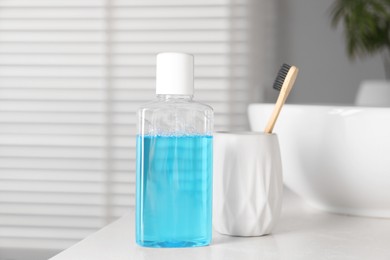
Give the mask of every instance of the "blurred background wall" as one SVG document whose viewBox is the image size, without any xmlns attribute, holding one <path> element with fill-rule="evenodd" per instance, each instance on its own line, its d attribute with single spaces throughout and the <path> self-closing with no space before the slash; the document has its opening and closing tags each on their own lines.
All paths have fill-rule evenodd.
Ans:
<svg viewBox="0 0 390 260">
<path fill-rule="evenodd" d="M 135 152 L 137 128 L 137 110 L 139 106 L 155 98 L 155 55 L 160 52 L 187 52 L 195 55 L 195 98 L 212 106 L 215 112 L 215 129 L 248 129 L 246 110 L 249 103 L 263 100 L 262 91 L 273 79 L 275 44 L 275 9 L 273 0 L 163 0 L 0 0 L 0 259 L 43 259 L 42 254 L 53 254 L 70 246 L 131 210 L 135 202 Z"/>
<path fill-rule="evenodd" d="M 384 79 L 385 75 L 382 60 L 379 55 L 362 60 L 350 61 L 346 54 L 342 28 L 335 30 L 330 26 L 329 10 L 334 0 L 277 0 L 277 29 L 277 65 L 286 62 L 297 65 L 301 70 L 294 89 L 287 102 L 295 103 L 353 104 L 360 81 L 370 79 Z M 275 95 L 272 91 L 267 90 L 267 101 L 273 101 Z"/>
</svg>

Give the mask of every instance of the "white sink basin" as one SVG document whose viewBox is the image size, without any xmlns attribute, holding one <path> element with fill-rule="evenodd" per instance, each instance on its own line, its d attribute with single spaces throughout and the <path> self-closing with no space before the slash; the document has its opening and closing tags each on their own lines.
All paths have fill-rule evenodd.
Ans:
<svg viewBox="0 0 390 260">
<path fill-rule="evenodd" d="M 284 105 L 273 132 L 278 133 L 281 149 L 283 166 L 284 184 L 314 206 L 330 212 L 353 215 L 390 218 L 390 108 L 351 107 L 343 106 L 293 105 Z M 250 123 L 253 131 L 263 131 L 274 105 L 270 104 L 251 104 L 248 109 Z"/>
</svg>

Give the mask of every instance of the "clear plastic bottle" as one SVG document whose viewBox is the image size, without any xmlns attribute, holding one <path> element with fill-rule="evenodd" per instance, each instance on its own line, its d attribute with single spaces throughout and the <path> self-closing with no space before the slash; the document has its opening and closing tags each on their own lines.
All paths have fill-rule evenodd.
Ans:
<svg viewBox="0 0 390 260">
<path fill-rule="evenodd" d="M 157 100 L 145 105 L 139 109 L 139 122 L 137 142 L 136 219 L 136 241 L 139 245 L 149 247 L 191 247 L 208 245 L 211 241 L 212 226 L 212 149 L 213 111 L 211 107 L 193 100 L 193 55 L 178 53 L 162 53 L 157 55 L 157 65 L 156 88 Z"/>
</svg>

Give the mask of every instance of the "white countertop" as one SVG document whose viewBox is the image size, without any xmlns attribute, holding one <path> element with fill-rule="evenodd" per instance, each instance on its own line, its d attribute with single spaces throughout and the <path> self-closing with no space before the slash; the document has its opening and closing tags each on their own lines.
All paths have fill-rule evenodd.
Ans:
<svg viewBox="0 0 390 260">
<path fill-rule="evenodd" d="M 136 259 L 183 260 L 202 259 L 227 260 L 276 259 L 280 260 L 307 259 L 313 260 L 326 259 L 361 259 L 390 260 L 390 219 L 365 218 L 328 214 L 306 206 L 301 200 L 290 192 L 285 192 L 285 198 L 281 217 L 272 235 L 248 238 L 224 236 L 214 232 L 212 244 L 206 247 L 173 249 L 142 248 L 135 244 L 134 217 L 134 211 L 128 214 L 52 258 L 52 260 L 124 260 Z"/>
</svg>

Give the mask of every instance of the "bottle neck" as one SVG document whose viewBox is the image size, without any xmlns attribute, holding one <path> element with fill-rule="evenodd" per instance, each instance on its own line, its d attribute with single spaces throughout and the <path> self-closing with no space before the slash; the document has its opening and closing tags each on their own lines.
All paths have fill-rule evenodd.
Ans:
<svg viewBox="0 0 390 260">
<path fill-rule="evenodd" d="M 173 100 L 191 101 L 193 99 L 193 95 L 188 95 L 166 94 L 158 94 L 157 97 L 157 99 L 162 101 Z"/>
</svg>

